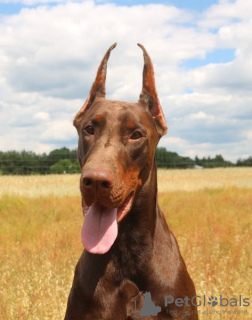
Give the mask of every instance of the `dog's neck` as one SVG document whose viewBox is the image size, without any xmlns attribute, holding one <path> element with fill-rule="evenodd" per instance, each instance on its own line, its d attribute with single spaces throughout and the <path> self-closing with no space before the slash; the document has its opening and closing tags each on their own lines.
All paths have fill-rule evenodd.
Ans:
<svg viewBox="0 0 252 320">
<path fill-rule="evenodd" d="M 146 235 L 146 231 L 150 232 L 152 235 L 155 228 L 155 224 L 157 207 L 157 173 L 156 164 L 154 163 L 150 170 L 147 174 L 147 178 L 142 180 L 144 181 L 137 191 L 131 210 L 122 222 L 122 225 L 126 225 L 122 230 L 127 226 L 130 226 L 130 229 L 139 229 L 139 223 L 142 226 L 146 226 L 148 230 L 143 230 Z"/>
<path fill-rule="evenodd" d="M 130 269 L 134 270 L 141 269 L 141 266 L 135 267 L 137 263 L 144 265 L 151 255 L 152 247 L 157 215 L 158 206 L 157 201 L 157 172 L 155 162 L 150 171 L 146 180 L 140 188 L 130 211 L 126 217 L 120 222 L 118 236 L 114 245 L 114 249 L 116 253 L 115 257 L 120 265 L 125 265 L 130 273 Z M 131 269 L 130 264 L 134 264 Z"/>
</svg>

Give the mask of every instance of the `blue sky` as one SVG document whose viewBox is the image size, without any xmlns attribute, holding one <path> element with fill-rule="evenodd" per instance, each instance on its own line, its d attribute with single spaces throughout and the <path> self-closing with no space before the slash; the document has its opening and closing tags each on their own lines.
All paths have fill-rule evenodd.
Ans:
<svg viewBox="0 0 252 320">
<path fill-rule="evenodd" d="M 136 5 L 157 4 L 162 4 L 171 5 L 175 6 L 179 8 L 189 9 L 197 11 L 201 11 L 207 8 L 211 5 L 215 3 L 218 3 L 218 1 L 212 0 L 202 0 L 204 1 L 196 0 L 168 0 L 160 1 L 156 0 L 156 1 L 149 0 L 145 1 L 137 0 L 112 0 L 109 2 L 112 2 L 118 5 L 132 6 Z"/>
<path fill-rule="evenodd" d="M 111 56 L 108 67 L 107 86 L 108 98 L 118 100 L 137 101 L 141 87 L 142 55 L 137 46 L 137 42 L 144 44 L 153 60 L 155 69 L 157 88 L 169 129 L 168 134 L 160 140 L 160 145 L 186 156 L 214 156 L 221 153 L 226 159 L 234 161 L 251 155 L 252 132 L 251 127 L 252 79 L 252 25 L 251 20 L 252 2 L 245 0 L 195 1 L 197 0 L 145 1 L 135 0 L 121 1 L 105 0 L 68 2 L 64 0 L 51 1 L 47 0 L 0 0 L 0 146 L 0 150 L 23 149 L 39 152 L 48 152 L 53 149 L 65 146 L 75 148 L 77 144 L 77 136 L 72 124 L 72 119 L 87 97 L 99 63 L 104 53 L 111 44 L 117 41 L 118 45 Z"/>
<path fill-rule="evenodd" d="M 193 10 L 201 12 L 213 4 L 219 3 L 215 0 L 206 0 L 202 1 L 198 0 L 173 0 L 168 1 L 148 0 L 144 1 L 138 0 L 114 0 L 108 1 L 104 1 L 97 1 L 97 4 L 103 4 L 107 2 L 113 3 L 119 6 L 133 6 L 138 5 L 157 4 L 161 4 L 172 5 L 181 8 Z M 31 7 L 38 6 L 39 3 L 35 5 L 29 4 L 24 4 L 20 1 L 21 2 L 10 3 L 12 2 L 6 3 L 0 1 L 0 14 L 14 14 L 20 12 L 21 9 L 25 7 Z M 57 1 L 48 3 L 50 6 L 57 5 Z"/>
<path fill-rule="evenodd" d="M 14 14 L 20 12 L 20 10 L 21 10 L 23 6 L 22 4 L 15 3 L 11 4 L 13 3 L 1 3 L 0 1 L 0 14 L 3 15 L 9 15 Z"/>
<path fill-rule="evenodd" d="M 185 62 L 182 62 L 181 66 L 187 68 L 187 69 L 191 69 L 210 64 L 211 63 L 215 64 L 220 63 L 227 63 L 233 61 L 235 58 L 235 49 L 220 49 L 216 48 L 215 50 L 207 52 L 205 57 L 201 59 L 195 58 L 186 60 Z"/>
</svg>

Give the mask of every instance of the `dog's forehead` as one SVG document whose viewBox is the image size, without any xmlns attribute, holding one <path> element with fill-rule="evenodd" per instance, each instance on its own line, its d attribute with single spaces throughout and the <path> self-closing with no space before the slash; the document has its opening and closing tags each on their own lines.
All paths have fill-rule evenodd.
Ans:
<svg viewBox="0 0 252 320">
<path fill-rule="evenodd" d="M 143 106 L 138 103 L 134 103 L 114 100 L 101 99 L 97 99 L 94 103 L 90 111 L 91 111 L 90 116 L 95 120 L 102 121 L 100 120 L 104 119 L 108 122 L 113 121 L 118 121 L 124 124 L 128 123 L 128 126 L 132 125 L 132 127 L 138 122 L 147 121 L 152 119 L 149 113 Z"/>
</svg>

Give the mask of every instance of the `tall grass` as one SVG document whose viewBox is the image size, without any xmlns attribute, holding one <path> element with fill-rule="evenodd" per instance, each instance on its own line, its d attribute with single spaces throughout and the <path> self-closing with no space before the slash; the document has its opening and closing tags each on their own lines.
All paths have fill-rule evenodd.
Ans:
<svg viewBox="0 0 252 320">
<path fill-rule="evenodd" d="M 183 255 L 190 273 L 195 282 L 197 294 L 201 296 L 205 295 L 208 297 L 212 295 L 216 297 L 222 296 L 229 299 L 234 298 L 238 301 L 240 295 L 244 298 L 249 298 L 252 305 L 252 258 L 251 254 L 252 242 L 252 205 L 251 190 L 247 189 L 229 188 L 225 189 L 207 189 L 203 191 L 191 192 L 176 192 L 161 194 L 160 199 L 160 204 L 163 209 L 167 220 L 170 226 L 175 233 Z M 209 311 L 229 310 L 231 314 L 213 315 L 204 315 L 200 319 L 247 319 L 251 319 L 252 315 L 251 304 L 250 307 L 229 308 L 217 307 L 213 308 L 209 306 Z M 201 315 L 208 308 L 202 306 L 198 308 Z M 245 312 L 245 314 L 234 314 L 234 311 Z"/>
<path fill-rule="evenodd" d="M 80 230 L 82 219 L 80 209 L 80 197 L 65 197 L 60 199 L 53 196 L 41 198 L 23 198 L 14 196 L 1 198 L 0 208 L 1 212 L 1 233 L 0 262 L 1 268 L 0 319 L 12 320 L 21 319 L 27 320 L 32 319 L 63 319 L 68 293 L 73 276 L 74 266 L 81 252 L 82 248 L 80 241 Z"/>
<path fill-rule="evenodd" d="M 230 168 L 218 169 L 209 169 L 197 170 L 193 169 L 181 170 L 172 170 L 158 169 L 158 187 L 160 192 L 173 191 L 194 191 L 201 190 L 205 188 L 212 189 L 227 187 L 252 188 L 252 168 Z M 51 175 L 17 176 L 0 176 L 0 197 L 7 194 L 34 197 L 38 197 L 50 195 L 54 195 L 59 197 L 79 195 L 79 174 L 67 175 Z"/>
<path fill-rule="evenodd" d="M 75 265 L 81 253 L 82 249 L 80 238 L 80 230 L 83 218 L 80 208 L 80 196 L 72 194 L 63 196 L 52 192 L 39 198 L 36 189 L 34 194 L 20 195 L 10 189 L 10 193 L 5 191 L 0 199 L 0 264 L 1 268 L 0 319 L 7 320 L 17 320 L 22 319 L 29 320 L 46 319 L 54 320 L 63 319 L 67 298 L 71 285 Z M 195 186 L 191 185 L 190 192 L 174 187 L 173 191 L 168 191 L 164 188 L 160 190 L 159 201 L 168 222 L 176 236 L 188 268 L 196 286 L 197 294 L 201 296 L 222 296 L 226 298 L 249 298 L 252 304 L 252 263 L 251 259 L 252 237 L 252 207 L 251 188 L 247 187 L 234 187 L 231 180 L 230 186 L 224 185 L 218 188 L 199 188 L 200 180 L 196 179 L 198 174 L 202 175 L 204 170 L 190 172 L 177 170 L 174 176 L 174 171 L 163 172 L 161 176 L 175 185 L 183 184 L 181 177 L 190 174 Z M 200 312 L 224 309 L 233 313 L 230 314 L 205 314 L 200 316 L 200 320 L 209 319 L 252 319 L 251 305 L 247 307 L 199 307 Z M 35 176 L 37 187 L 41 181 L 42 187 L 46 181 Z M 219 173 L 221 178 L 216 183 L 222 184 L 225 171 Z M 237 177 L 237 181 L 244 181 L 245 169 L 241 178 Z M 78 175 L 70 178 L 78 184 Z M 19 177 L 9 177 L 12 183 L 14 178 L 18 181 Z M 234 310 L 247 313 L 235 314 Z M 247 170 L 248 176 L 252 172 Z M 53 191 L 53 182 L 50 189 Z"/>
</svg>

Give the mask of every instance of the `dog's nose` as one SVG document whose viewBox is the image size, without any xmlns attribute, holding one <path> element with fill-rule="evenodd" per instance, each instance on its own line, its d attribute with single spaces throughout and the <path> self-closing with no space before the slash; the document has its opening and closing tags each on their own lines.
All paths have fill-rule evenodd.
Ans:
<svg viewBox="0 0 252 320">
<path fill-rule="evenodd" d="M 88 169 L 83 172 L 82 177 L 83 187 L 88 190 L 89 189 L 90 190 L 95 188 L 97 191 L 102 190 L 108 190 L 112 188 L 113 186 L 113 173 L 108 170 L 94 170 Z"/>
</svg>

